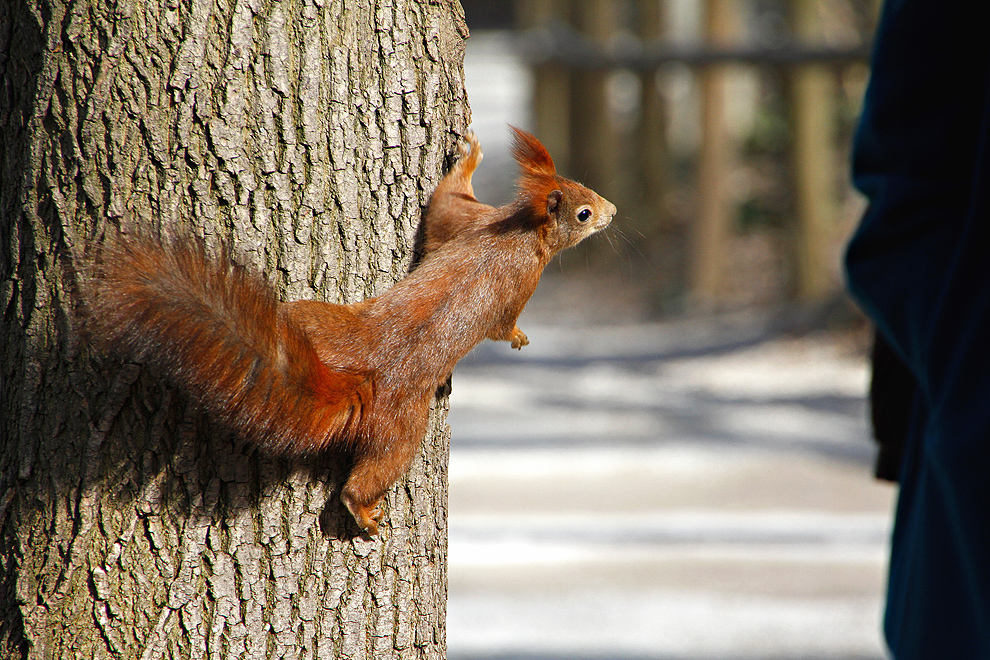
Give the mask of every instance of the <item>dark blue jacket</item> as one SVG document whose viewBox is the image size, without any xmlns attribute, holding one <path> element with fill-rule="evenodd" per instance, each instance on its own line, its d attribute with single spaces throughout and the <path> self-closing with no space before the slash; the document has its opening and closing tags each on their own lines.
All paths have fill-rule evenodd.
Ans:
<svg viewBox="0 0 990 660">
<path fill-rule="evenodd" d="M 893 0 L 885 4 L 875 44 L 872 72 L 854 147 L 854 184 L 869 197 L 869 206 L 847 250 L 848 286 L 906 369 L 914 401 L 904 412 L 908 422 L 891 559 L 885 633 L 896 659 L 990 659 L 990 168 L 990 35 L 980 3 L 925 0 Z"/>
</svg>

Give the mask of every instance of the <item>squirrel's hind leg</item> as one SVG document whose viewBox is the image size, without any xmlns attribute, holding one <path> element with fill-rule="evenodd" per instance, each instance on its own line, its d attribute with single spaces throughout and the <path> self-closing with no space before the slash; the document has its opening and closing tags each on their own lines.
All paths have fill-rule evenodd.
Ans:
<svg viewBox="0 0 990 660">
<path fill-rule="evenodd" d="M 388 489 L 408 468 L 418 448 L 421 438 L 414 440 L 410 438 L 395 443 L 385 451 L 362 455 L 358 457 L 341 492 L 341 499 L 354 518 L 358 526 L 372 536 L 377 535 L 379 523 L 384 514 L 379 506 Z"/>
<path fill-rule="evenodd" d="M 377 535 L 379 523 L 384 514 L 379 507 L 384 496 L 393 483 L 407 471 L 425 435 L 429 411 L 429 397 L 421 401 L 412 401 L 377 423 L 376 430 L 378 437 L 359 447 L 349 476 L 341 492 L 341 500 L 351 513 L 359 527 L 372 536 Z M 376 412 L 381 412 L 382 405 Z"/>
</svg>

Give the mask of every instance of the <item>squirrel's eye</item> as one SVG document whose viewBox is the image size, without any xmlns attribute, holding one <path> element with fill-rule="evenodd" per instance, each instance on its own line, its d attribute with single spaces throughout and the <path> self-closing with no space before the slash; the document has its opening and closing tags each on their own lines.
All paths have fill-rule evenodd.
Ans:
<svg viewBox="0 0 990 660">
<path fill-rule="evenodd" d="M 577 218 L 579 222 L 583 223 L 588 221 L 592 215 L 592 211 L 587 208 L 578 211 Z"/>
</svg>

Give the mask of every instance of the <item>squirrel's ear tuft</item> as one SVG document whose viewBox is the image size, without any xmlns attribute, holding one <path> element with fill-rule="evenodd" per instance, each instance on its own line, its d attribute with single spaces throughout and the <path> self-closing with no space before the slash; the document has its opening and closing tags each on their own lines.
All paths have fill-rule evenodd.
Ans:
<svg viewBox="0 0 990 660">
<path fill-rule="evenodd" d="M 525 173 L 539 175 L 554 176 L 556 172 L 554 164 L 548 151 L 535 136 L 516 127 L 509 125 L 513 135 L 513 143 L 510 151 Z"/>
</svg>

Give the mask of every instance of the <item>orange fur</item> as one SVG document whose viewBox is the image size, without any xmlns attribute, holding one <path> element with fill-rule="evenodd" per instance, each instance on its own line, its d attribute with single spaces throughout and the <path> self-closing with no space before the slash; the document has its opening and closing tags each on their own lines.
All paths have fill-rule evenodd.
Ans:
<svg viewBox="0 0 990 660">
<path fill-rule="evenodd" d="M 280 304 L 269 284 L 221 254 L 217 260 L 208 259 L 201 245 L 185 241 L 167 245 L 145 238 L 115 241 L 105 248 L 88 295 L 90 332 L 104 345 L 127 357 L 152 363 L 192 395 L 209 414 L 276 454 L 301 455 L 341 447 L 353 455 L 353 466 L 340 496 L 361 528 L 376 535 L 382 514 L 377 506 L 389 487 L 406 471 L 425 433 L 431 398 L 462 357 L 484 338 L 509 341 L 518 349 L 529 341 L 515 323 L 551 256 L 609 224 L 616 208 L 589 189 L 558 176 L 548 153 L 534 136 L 514 128 L 513 153 L 521 167 L 517 200 L 497 209 L 475 199 L 470 179 L 482 156 L 478 142 L 470 134 L 458 161 L 433 193 L 425 219 L 424 259 L 410 275 L 380 296 L 350 306 L 304 300 Z"/>
</svg>

